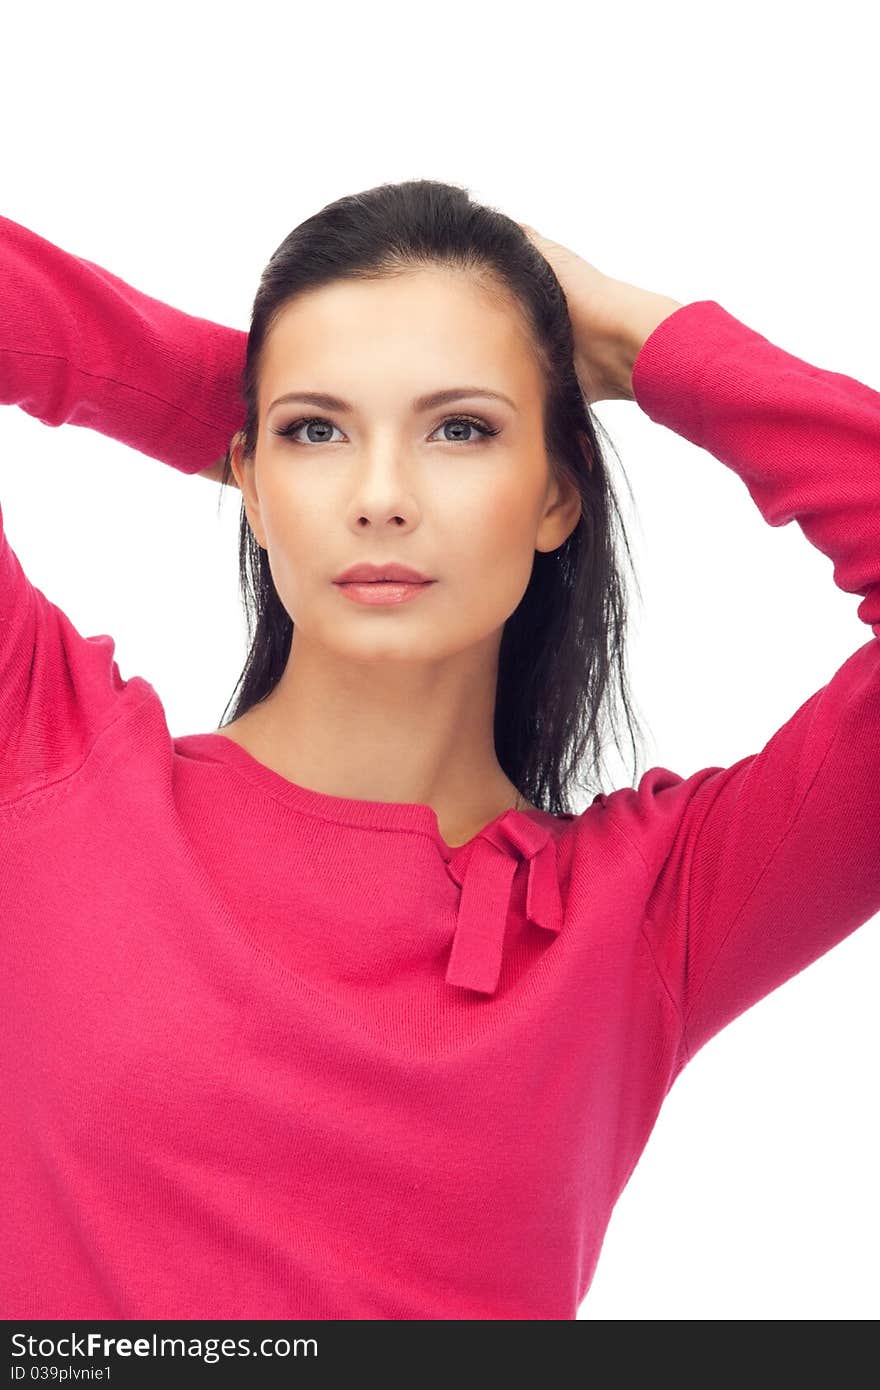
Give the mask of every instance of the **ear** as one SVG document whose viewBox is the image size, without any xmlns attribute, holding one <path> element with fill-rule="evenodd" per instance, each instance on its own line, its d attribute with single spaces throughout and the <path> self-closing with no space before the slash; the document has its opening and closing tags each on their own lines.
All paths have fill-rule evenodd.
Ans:
<svg viewBox="0 0 880 1390">
<path fill-rule="evenodd" d="M 564 475 L 552 477 L 548 490 L 548 498 L 546 508 L 540 522 L 536 538 L 535 550 L 550 552 L 557 549 L 566 541 L 577 525 L 582 515 L 582 497 L 578 486 Z"/>
<path fill-rule="evenodd" d="M 233 438 L 230 448 L 230 462 L 233 474 L 241 492 L 248 522 L 255 538 L 262 549 L 267 548 L 255 478 L 255 457 L 248 458 L 243 454 L 244 440 L 240 430 Z"/>
</svg>

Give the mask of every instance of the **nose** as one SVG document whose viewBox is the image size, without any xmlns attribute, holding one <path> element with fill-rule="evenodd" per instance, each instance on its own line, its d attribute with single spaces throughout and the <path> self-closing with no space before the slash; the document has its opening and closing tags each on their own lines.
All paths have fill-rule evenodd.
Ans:
<svg viewBox="0 0 880 1390">
<path fill-rule="evenodd" d="M 383 450 L 373 451 L 358 474 L 350 504 L 350 514 L 357 528 L 390 526 L 398 530 L 417 524 L 420 514 L 419 507 L 412 486 L 412 475 L 401 455 L 387 447 Z"/>
</svg>

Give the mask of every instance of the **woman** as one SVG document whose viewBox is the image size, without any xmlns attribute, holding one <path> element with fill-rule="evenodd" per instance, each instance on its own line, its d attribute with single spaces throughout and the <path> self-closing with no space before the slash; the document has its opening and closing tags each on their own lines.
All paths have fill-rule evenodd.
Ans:
<svg viewBox="0 0 880 1390">
<path fill-rule="evenodd" d="M 86 637 L 25 576 L 7 538 L 0 553 L 1 882 L 7 961 L 2 998 L 4 1171 L 2 1309 L 5 1318 L 573 1319 L 590 1286 L 606 1227 L 677 1075 L 714 1033 L 880 911 L 880 563 L 877 458 L 880 394 L 784 352 L 710 300 L 686 304 L 610 279 L 559 245 L 445 184 L 415 180 L 340 199 L 291 232 L 264 269 L 248 334 L 183 314 L 10 221 L 3 221 L 3 398 L 49 424 L 85 424 L 176 468 L 235 483 L 242 490 L 241 574 L 252 630 L 233 718 L 212 732 L 171 738 L 158 694 L 143 677 L 121 678 L 110 636 Z M 602 716 L 615 680 L 626 699 L 623 590 L 613 541 L 614 501 L 589 403 L 627 398 L 738 473 L 770 526 L 793 520 L 828 557 L 871 635 L 752 757 L 684 777 L 659 766 L 575 812 L 570 792 L 602 750 Z M 391 563 L 418 571 L 419 588 L 380 577 Z M 377 568 L 367 588 L 346 572 L 363 563 Z"/>
</svg>

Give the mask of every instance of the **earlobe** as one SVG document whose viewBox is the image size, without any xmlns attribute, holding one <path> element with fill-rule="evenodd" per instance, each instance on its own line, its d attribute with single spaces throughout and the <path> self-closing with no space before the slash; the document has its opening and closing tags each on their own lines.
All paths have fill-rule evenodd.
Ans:
<svg viewBox="0 0 880 1390">
<path fill-rule="evenodd" d="M 582 497 L 576 485 L 567 480 L 558 480 L 555 495 L 545 514 L 542 530 L 552 528 L 554 534 L 550 545 L 536 545 L 536 549 L 548 552 L 558 549 L 568 539 L 581 519 L 583 510 Z"/>
<path fill-rule="evenodd" d="M 233 438 L 230 448 L 233 471 L 237 479 L 242 496 L 247 520 L 254 538 L 262 549 L 266 549 L 260 522 L 260 508 L 254 484 L 253 469 L 242 458 L 243 437 L 239 431 Z"/>
<path fill-rule="evenodd" d="M 583 515 L 582 501 L 579 494 L 575 494 L 566 506 L 562 514 L 565 518 L 564 535 L 559 544 L 563 544 L 567 541 L 579 524 Z"/>
</svg>

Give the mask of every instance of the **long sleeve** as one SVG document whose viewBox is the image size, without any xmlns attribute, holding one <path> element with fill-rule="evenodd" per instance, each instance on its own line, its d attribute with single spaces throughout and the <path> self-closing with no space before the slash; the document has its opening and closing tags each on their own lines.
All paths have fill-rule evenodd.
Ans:
<svg viewBox="0 0 880 1390">
<path fill-rule="evenodd" d="M 91 428 L 185 473 L 200 471 L 220 456 L 245 415 L 239 392 L 247 334 L 185 313 L 139 292 L 97 265 L 65 251 L 12 220 L 0 216 L 0 404 L 15 404 L 47 425 L 71 424 Z M 62 610 L 31 584 L 9 540 L 0 509 L 0 805 L 57 782 L 80 766 L 102 731 L 122 713 L 131 699 L 144 699 L 150 688 L 139 678 L 124 682 L 113 659 L 114 641 L 107 635 L 85 638 Z"/>
<path fill-rule="evenodd" d="M 721 1028 L 880 911 L 880 394 L 850 377 L 818 368 L 780 349 L 711 300 L 684 305 L 660 324 L 643 345 L 632 375 L 635 400 L 649 416 L 715 456 L 739 475 L 768 525 L 780 526 L 796 520 L 808 540 L 832 560 L 834 582 L 844 591 L 863 596 L 856 612 L 873 635 L 768 740 L 761 750 L 727 767 L 706 767 L 686 778 L 664 768 L 650 768 L 637 785 L 597 798 L 640 855 L 648 876 L 646 933 L 663 983 L 680 1015 L 681 1047 L 674 1074 Z"/>
<path fill-rule="evenodd" d="M 64 250 L 8 218 L 0 217 L 0 404 L 15 404 L 47 425 L 74 424 L 92 429 L 188 474 L 208 468 L 223 452 L 245 417 L 240 385 L 248 334 L 187 313 L 143 293 L 96 264 Z"/>
</svg>

